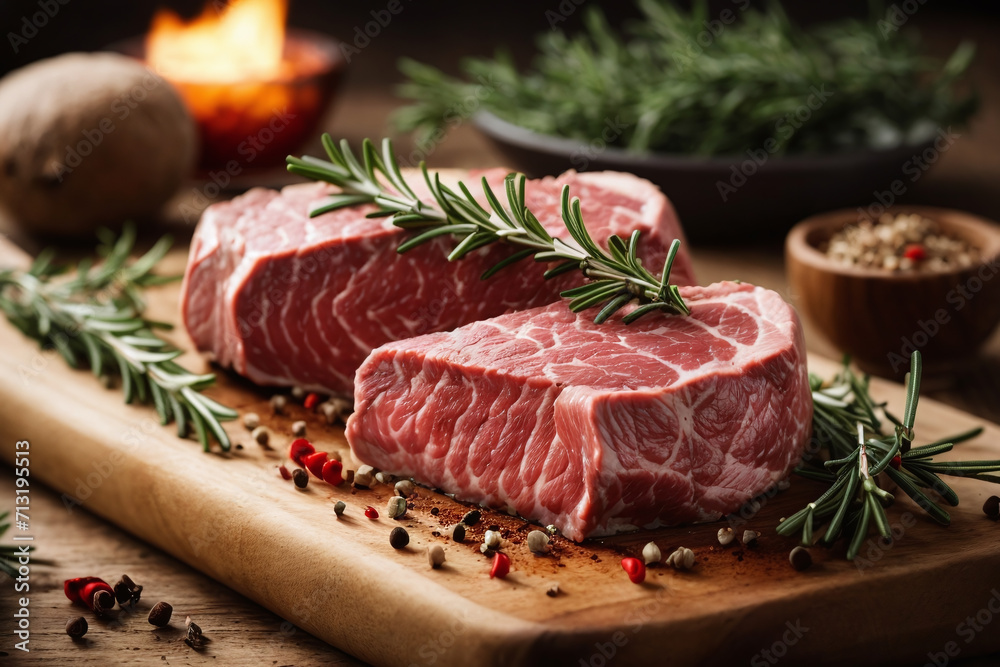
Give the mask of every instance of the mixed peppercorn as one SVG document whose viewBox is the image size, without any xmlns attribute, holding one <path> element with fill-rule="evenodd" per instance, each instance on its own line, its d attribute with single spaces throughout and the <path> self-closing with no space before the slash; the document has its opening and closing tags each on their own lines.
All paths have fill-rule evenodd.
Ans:
<svg viewBox="0 0 1000 667">
<path fill-rule="evenodd" d="M 832 259 L 844 265 L 870 269 L 881 269 L 889 271 L 947 271 L 972 265 L 979 259 L 979 251 L 967 241 L 944 233 L 937 222 L 916 214 L 883 215 L 876 221 L 865 221 L 846 227 L 832 237 L 826 247 L 826 254 Z"/>
<path fill-rule="evenodd" d="M 413 480 L 401 479 L 368 465 L 360 465 L 355 469 L 346 468 L 339 451 L 318 451 L 313 443 L 305 437 L 307 426 L 305 420 L 296 419 L 291 428 L 292 437 L 287 448 L 287 457 L 295 466 L 280 465 L 276 468 L 283 479 L 291 479 L 298 489 L 307 490 L 310 476 L 334 487 L 350 487 L 352 495 L 371 490 L 381 499 L 379 484 L 392 489 L 382 511 L 387 519 L 401 521 L 409 519 L 408 512 L 419 498 Z M 528 554 L 538 557 L 554 555 L 557 563 L 567 547 L 557 545 L 554 554 L 552 538 L 559 534 L 555 525 L 533 530 L 527 521 L 515 529 L 493 524 L 480 528 L 484 510 L 474 509 L 466 511 L 456 523 L 449 523 L 439 507 L 433 505 L 428 513 L 440 521 L 447 531 L 432 530 L 432 536 L 450 538 L 456 545 L 467 542 L 471 531 L 482 539 L 471 547 L 490 560 L 489 577 L 503 580 L 512 570 L 510 547 L 517 544 L 526 544 Z M 692 569 L 697 560 L 694 550 L 678 546 L 665 557 L 656 543 L 650 541 L 642 548 L 639 557 L 626 554 L 620 563 L 630 580 L 636 583 L 645 582 L 647 566 L 668 565 L 680 571 Z M 291 396 L 309 410 L 321 413 L 328 423 L 346 420 L 351 411 L 350 403 L 341 399 L 322 400 L 317 394 L 294 390 Z M 722 547 L 739 542 L 745 548 L 754 548 L 761 536 L 756 531 L 747 530 L 737 533 L 731 528 L 725 527 L 718 530 L 718 542 Z M 412 540 L 406 528 L 395 525 L 388 534 L 389 547 L 396 550 L 407 550 Z M 433 543 L 424 548 L 430 568 L 437 569 L 445 565 L 445 548 Z M 244 416 L 244 426 L 256 433 L 266 432 L 268 448 L 272 443 L 271 432 L 262 425 L 256 412 Z M 812 564 L 808 550 L 798 549 L 789 554 L 789 564 L 798 571 Z M 270 402 L 274 415 L 286 415 L 290 412 L 288 398 L 275 396 Z M 361 513 L 374 523 L 380 520 L 380 510 L 372 505 L 359 504 Z M 333 507 L 335 516 L 340 519 L 348 510 L 348 502 L 337 499 Z M 553 598 L 562 593 L 557 582 L 546 585 L 545 593 Z M 516 517 L 517 513 L 508 508 L 509 517 Z M 595 553 L 591 559 L 601 561 Z"/>
<path fill-rule="evenodd" d="M 123 574 L 113 587 L 101 578 L 91 576 L 68 579 L 64 581 L 64 594 L 73 604 L 82 604 L 92 611 L 100 618 L 106 618 L 114 611 L 115 603 L 119 606 L 118 617 L 134 614 L 141 597 L 143 586 L 136 584 L 127 574 Z M 149 624 L 159 628 L 167 627 L 170 623 L 173 607 L 165 601 L 159 601 L 150 609 L 147 619 Z M 89 629 L 89 624 L 85 617 L 78 616 L 68 619 L 65 629 L 67 635 L 77 641 L 86 635 Z M 188 631 L 185 641 L 191 647 L 197 649 L 202 647 L 208 640 L 188 617 L 187 621 Z M 198 630 L 192 634 L 192 626 Z M 196 640 L 191 637 L 196 634 Z"/>
</svg>

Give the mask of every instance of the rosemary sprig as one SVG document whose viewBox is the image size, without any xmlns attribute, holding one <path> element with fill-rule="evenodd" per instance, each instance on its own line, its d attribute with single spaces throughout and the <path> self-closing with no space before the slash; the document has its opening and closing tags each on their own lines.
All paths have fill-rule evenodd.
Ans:
<svg viewBox="0 0 1000 667">
<path fill-rule="evenodd" d="M 185 437 L 192 429 L 207 452 L 212 437 L 227 451 L 231 442 L 219 422 L 237 418 L 238 413 L 199 393 L 214 382 L 214 374 L 193 375 L 174 361 L 182 353 L 157 335 L 156 329 L 169 329 L 172 325 L 143 318 L 142 288 L 174 280 L 153 274 L 152 270 L 170 247 L 170 238 L 161 238 L 146 254 L 134 261 L 128 260 L 136 239 L 134 227 L 126 226 L 120 238 L 104 233 L 98 252 L 104 259 L 96 267 L 89 258 L 81 261 L 73 278 L 54 280 L 67 269 L 54 265 L 52 251 L 42 252 L 28 270 L 0 270 L 0 308 L 12 324 L 42 345 L 54 347 L 71 367 L 78 368 L 86 361 L 95 376 L 114 373 L 120 376 L 125 402 L 153 403 L 162 425 L 176 420 L 179 437 Z"/>
<path fill-rule="evenodd" d="M 641 305 L 623 318 L 627 324 L 650 312 L 689 313 L 676 285 L 669 283 L 671 267 L 681 242 L 674 239 L 659 277 L 646 269 L 637 255 L 640 233 L 636 230 L 627 241 L 613 234 L 606 243 L 610 252 L 605 252 L 591 237 L 583 221 L 579 198 L 570 198 L 568 185 L 562 189 L 561 214 L 570 238 L 553 238 L 525 205 L 525 175 L 512 173 L 506 177 L 502 202 L 483 177 L 481 187 L 489 209 L 483 207 L 464 183 L 458 183 L 459 193 L 442 184 L 439 173 L 430 173 L 424 163 L 419 166 L 434 202 L 421 201 L 406 182 L 388 139 L 383 139 L 381 155 L 370 140 L 364 140 L 360 162 L 345 139 L 338 146 L 329 135 L 323 135 L 323 144 L 329 159 L 287 157 L 288 171 L 337 186 L 341 191 L 311 207 L 310 216 L 370 202 L 380 209 L 368 217 L 391 217 L 394 225 L 418 232 L 397 248 L 402 253 L 440 236 L 453 235 L 459 241 L 447 258 L 454 261 L 481 247 L 501 241 L 524 247 L 483 273 L 485 280 L 504 268 L 529 257 L 540 262 L 559 262 L 544 274 L 546 279 L 578 269 L 590 282 L 562 293 L 574 313 L 603 304 L 594 322 L 600 323 L 634 300 Z"/>
<path fill-rule="evenodd" d="M 957 444 L 976 437 L 983 431 L 978 428 L 919 447 L 912 447 L 921 373 L 920 352 L 913 352 L 902 421 L 885 411 L 884 404 L 875 404 L 868 391 L 868 378 L 858 378 L 846 363 L 842 371 L 826 386 L 815 376 L 810 377 L 814 407 L 813 427 L 827 460 L 821 462 L 814 456 L 795 471 L 802 476 L 829 483 L 830 487 L 814 501 L 778 525 L 779 534 L 789 536 L 800 532 L 803 545 L 810 546 L 816 541 L 815 532 L 826 523 L 821 541 L 828 545 L 850 534 L 847 559 L 854 560 L 872 524 L 883 538 L 892 539 L 885 507 L 894 499 L 876 483 L 880 475 L 884 474 L 936 521 L 944 525 L 950 524 L 950 515 L 928 495 L 927 490 L 933 491 L 947 504 L 957 506 L 960 498 L 938 475 L 966 477 L 1000 483 L 1000 476 L 988 474 L 1000 471 L 1000 461 L 937 461 L 932 457 L 949 451 Z M 880 412 L 895 426 L 892 433 L 885 434 L 876 412 Z"/>
</svg>

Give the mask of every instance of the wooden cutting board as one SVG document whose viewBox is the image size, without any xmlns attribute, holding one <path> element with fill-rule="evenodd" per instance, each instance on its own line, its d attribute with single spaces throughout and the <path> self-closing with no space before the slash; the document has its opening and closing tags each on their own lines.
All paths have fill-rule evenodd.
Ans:
<svg viewBox="0 0 1000 667">
<path fill-rule="evenodd" d="M 377 665 L 626 664 L 836 664 L 883 664 L 887 661 L 929 661 L 928 654 L 948 657 L 947 650 L 969 655 L 1000 649 L 1000 633 L 993 628 L 970 634 L 964 619 L 1000 611 L 1000 526 L 982 515 L 982 502 L 998 489 L 985 483 L 954 481 L 964 504 L 952 511 L 953 525 L 946 529 L 931 522 L 904 496 L 889 511 L 899 538 L 889 547 L 872 540 L 862 551 L 865 561 L 846 562 L 839 551 L 813 550 L 817 563 L 805 573 L 792 570 L 786 557 L 794 542 L 773 533 L 778 520 L 817 496 L 820 486 L 795 477 L 790 490 L 762 500 L 759 512 L 737 527 L 762 532 L 758 548 L 719 547 L 715 535 L 721 523 L 639 533 L 578 545 L 556 538 L 552 556 L 533 557 L 521 541 L 529 528 L 522 520 L 488 512 L 463 545 L 442 538 L 468 508 L 422 487 L 413 508 L 401 522 L 384 517 L 391 486 L 355 491 L 312 481 L 304 493 L 277 474 L 293 421 L 303 418 L 318 449 L 341 451 L 350 460 L 342 428 L 328 427 L 298 404 L 279 417 L 269 413 L 267 392 L 224 373 L 211 396 L 243 412 L 256 411 L 274 432 L 275 450 L 261 449 L 238 422 L 226 426 L 238 448 L 227 454 L 203 454 L 196 442 L 177 439 L 171 427 L 159 427 L 152 408 L 123 405 L 119 391 L 105 389 L 86 371 L 71 371 L 55 353 L 43 352 L 4 321 L 0 325 L 0 427 L 5 461 L 12 462 L 14 439 L 31 441 L 31 475 L 63 493 L 67 505 L 82 505 L 242 593 L 324 640 Z M 665 555 L 680 545 L 694 549 L 698 562 L 690 573 L 651 567 L 645 585 L 632 585 L 618 564 L 624 552 L 635 554 L 652 539 Z M 979 424 L 972 416 L 929 400 L 920 401 L 918 439 L 928 441 Z M 506 580 L 489 579 L 489 562 L 477 551 L 485 527 L 495 522 L 510 533 L 513 571 Z M 965 458 L 1000 458 L 1000 427 L 986 423 L 983 436 L 960 447 Z M 151 317 L 176 321 L 177 285 L 151 291 Z M 900 386 L 875 380 L 873 392 L 899 411 L 904 394 Z M 448 558 L 444 569 L 431 570 L 424 555 L 428 544 L 443 544 Z M 409 530 L 410 546 L 398 552 L 390 547 L 387 534 L 398 524 Z M 0 266 L 26 259 L 9 245 L 0 242 Z M 836 369 L 832 362 L 813 357 L 812 370 L 827 374 Z M 174 253 L 166 260 L 169 271 L 183 267 L 184 254 Z M 373 522 L 362 515 L 365 505 L 377 507 L 383 516 Z M 336 499 L 347 502 L 347 512 L 339 521 L 332 510 Z M 194 370 L 205 364 L 190 354 L 181 360 Z M 557 581 L 560 593 L 552 598 L 545 593 Z"/>
</svg>

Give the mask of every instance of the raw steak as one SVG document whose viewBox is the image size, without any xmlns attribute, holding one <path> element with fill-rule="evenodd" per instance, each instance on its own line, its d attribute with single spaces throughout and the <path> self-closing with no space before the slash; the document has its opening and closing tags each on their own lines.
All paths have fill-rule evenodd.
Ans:
<svg viewBox="0 0 1000 667">
<path fill-rule="evenodd" d="M 774 292 L 745 284 L 719 283 L 706 287 L 685 287 L 680 290 L 693 312 L 688 317 L 653 314 L 626 326 L 617 317 L 602 325 L 593 324 L 594 309 L 574 316 L 563 302 L 477 322 L 448 333 L 436 333 L 385 345 L 374 351 L 357 373 L 354 413 L 348 422 L 347 437 L 357 458 L 374 466 L 455 493 L 459 499 L 514 509 L 524 517 L 555 525 L 573 540 L 631 529 L 717 519 L 786 476 L 798 461 L 810 431 L 812 408 L 802 331 L 795 311 Z"/>
<path fill-rule="evenodd" d="M 515 250 L 501 243 L 478 250 L 459 261 L 448 263 L 444 257 L 455 241 L 443 237 L 400 256 L 395 250 L 407 234 L 384 219 L 365 219 L 374 206 L 358 206 L 309 219 L 308 206 L 333 191 L 333 187 L 313 182 L 274 191 L 256 188 L 229 202 L 211 205 L 204 214 L 193 239 L 182 294 L 182 318 L 197 348 L 211 353 L 217 362 L 263 385 L 299 385 L 312 390 L 351 394 L 355 372 L 371 350 L 387 342 L 431 332 L 449 330 L 466 323 L 559 300 L 559 291 L 583 281 L 576 271 L 547 282 L 541 277 L 546 266 L 526 260 L 482 282 L 482 272 Z M 581 197 L 584 218 L 594 238 L 601 243 L 613 232 L 627 237 L 635 228 L 643 231 L 642 259 L 658 275 L 671 240 L 684 237 L 667 197 L 646 180 L 616 172 L 566 173 L 559 177 L 530 181 L 526 188 L 527 205 L 551 234 L 567 235 L 560 216 L 559 199 L 563 184 L 570 184 L 572 195 Z M 695 283 L 686 249 L 682 248 L 675 261 L 672 277 L 680 285 Z M 505 170 L 459 174 L 479 192 L 478 179 L 485 174 L 496 191 L 501 193 Z M 422 178 L 409 178 L 412 184 L 424 183 Z"/>
</svg>

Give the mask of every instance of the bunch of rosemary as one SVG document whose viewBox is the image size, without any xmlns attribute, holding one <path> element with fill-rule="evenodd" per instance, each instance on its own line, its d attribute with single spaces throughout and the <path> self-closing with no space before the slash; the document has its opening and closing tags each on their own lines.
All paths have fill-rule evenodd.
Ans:
<svg viewBox="0 0 1000 667">
<path fill-rule="evenodd" d="M 322 140 L 329 159 L 287 157 L 288 171 L 338 186 L 340 191 L 312 207 L 310 216 L 365 203 L 375 204 L 379 209 L 367 217 L 391 217 L 394 225 L 417 232 L 397 248 L 402 253 L 440 236 L 453 236 L 459 241 L 447 258 L 454 261 L 474 250 L 493 243 L 503 242 L 524 247 L 483 273 L 483 280 L 510 265 L 530 257 L 539 262 L 559 262 L 545 273 L 546 279 L 577 269 L 591 282 L 563 292 L 574 313 L 603 303 L 595 321 L 600 323 L 634 300 L 641 305 L 623 318 L 627 324 L 649 312 L 690 313 L 676 286 L 669 282 L 671 267 L 681 242 L 674 240 L 658 277 L 645 268 L 637 256 L 640 233 L 635 231 L 627 242 L 613 234 L 608 240 L 608 254 L 590 236 L 583 221 L 579 198 L 570 198 L 568 185 L 562 188 L 561 217 L 570 235 L 569 239 L 553 238 L 525 205 L 525 175 L 509 174 L 505 181 L 505 200 L 500 200 L 483 177 L 481 187 L 490 210 L 483 207 L 464 183 L 458 183 L 460 193 L 442 184 L 438 173 L 432 174 L 421 164 L 422 174 L 435 204 L 421 201 L 406 182 L 388 139 L 383 140 L 381 155 L 369 140 L 364 140 L 360 162 L 345 139 L 338 146 L 328 134 Z"/>
<path fill-rule="evenodd" d="M 236 418 L 238 413 L 199 393 L 214 382 L 214 374 L 194 375 L 173 361 L 182 353 L 157 335 L 156 330 L 169 329 L 171 325 L 143 318 L 142 288 L 175 280 L 153 274 L 153 268 L 171 246 L 168 238 L 160 239 L 148 252 L 134 262 L 129 259 L 135 240 L 135 228 L 127 225 L 119 239 L 109 232 L 103 233 L 98 253 L 104 259 L 96 267 L 90 259 L 81 260 L 73 277 L 60 278 L 67 268 L 54 265 L 52 251 L 42 252 L 28 270 L 0 270 L 0 308 L 12 324 L 45 347 L 53 347 L 74 369 L 87 362 L 95 376 L 116 374 L 120 377 L 125 402 L 153 403 L 163 425 L 176 420 L 179 437 L 186 437 L 192 429 L 207 452 L 213 437 L 225 451 L 230 448 L 230 440 L 219 422 Z"/>
<path fill-rule="evenodd" d="M 918 447 L 912 447 L 921 376 L 921 355 L 916 350 L 912 355 L 903 418 L 898 419 L 870 397 L 868 379 L 858 377 L 846 363 L 840 373 L 827 384 L 814 375 L 810 376 L 814 408 L 813 426 L 814 437 L 821 446 L 795 471 L 802 476 L 829 484 L 829 488 L 815 500 L 779 524 L 777 533 L 788 536 L 800 533 L 803 546 L 811 546 L 818 541 L 829 546 L 841 537 L 850 538 L 846 557 L 853 561 L 873 525 L 884 540 L 892 539 L 886 508 L 894 498 L 878 482 L 882 474 L 940 524 L 949 525 L 951 516 L 930 496 L 930 491 L 949 505 L 957 506 L 960 500 L 954 490 L 939 475 L 964 477 L 1000 483 L 1000 476 L 989 474 L 1000 471 L 1000 460 L 938 461 L 934 457 L 952 450 L 955 445 L 980 435 L 982 429 L 978 428 Z M 879 414 L 894 425 L 887 433 Z M 817 534 L 824 525 L 825 529 L 821 538 Z"/>
<path fill-rule="evenodd" d="M 399 94 L 413 101 L 393 119 L 400 130 L 416 132 L 417 145 L 431 143 L 453 124 L 468 99 L 482 99 L 482 108 L 516 125 L 544 134 L 587 141 L 606 135 L 608 119 L 623 130 L 608 143 L 639 152 L 651 151 L 695 155 L 741 155 L 749 148 L 777 141 L 773 153 L 819 153 L 865 148 L 882 148 L 924 141 L 940 127 L 965 122 L 975 109 L 977 99 L 952 92 L 973 58 L 973 46 L 962 43 L 944 64 L 927 56 L 910 30 L 899 31 L 887 18 L 882 2 L 874 2 L 868 20 L 845 20 L 805 30 L 793 24 L 775 1 L 763 12 L 738 2 L 716 16 L 710 15 L 707 0 L 696 0 L 688 13 L 671 0 L 635 0 L 642 18 L 620 32 L 613 29 L 597 8 L 587 8 L 583 33 L 570 35 L 555 29 L 538 36 L 536 57 L 528 71 L 519 72 L 512 57 L 500 51 L 495 58 L 470 58 L 461 63 L 465 78 L 453 78 L 432 67 L 405 59 L 399 66 L 408 79 Z"/>
</svg>

